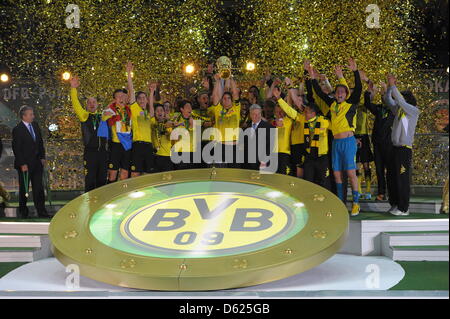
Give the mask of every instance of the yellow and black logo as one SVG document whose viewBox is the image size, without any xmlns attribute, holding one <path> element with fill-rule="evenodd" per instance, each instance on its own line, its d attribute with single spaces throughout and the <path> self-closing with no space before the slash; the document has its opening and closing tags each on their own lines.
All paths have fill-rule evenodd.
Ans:
<svg viewBox="0 0 450 319">
<path fill-rule="evenodd" d="M 238 253 L 244 249 L 253 249 L 272 241 L 286 233 L 294 219 L 292 211 L 272 201 L 257 196 L 231 193 L 207 193 L 203 194 L 188 195 L 161 201 L 143 208 L 124 219 L 121 225 L 121 233 L 128 240 L 137 245 L 164 251 L 196 254 L 234 252 Z"/>
</svg>

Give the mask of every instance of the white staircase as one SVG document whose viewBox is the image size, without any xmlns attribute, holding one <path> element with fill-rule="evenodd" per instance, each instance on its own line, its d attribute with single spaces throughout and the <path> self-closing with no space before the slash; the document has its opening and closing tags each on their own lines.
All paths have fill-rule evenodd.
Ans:
<svg viewBox="0 0 450 319">
<path fill-rule="evenodd" d="M 51 249 L 51 244 L 48 235 L 48 229 L 49 223 L 19 222 L 0 222 L 0 262 L 30 262 L 52 256 Z"/>
<path fill-rule="evenodd" d="M 404 261 L 449 261 L 449 231 L 414 231 L 412 232 L 383 232 L 381 238 L 381 245 L 382 255 L 392 258 L 393 260 Z"/>
</svg>

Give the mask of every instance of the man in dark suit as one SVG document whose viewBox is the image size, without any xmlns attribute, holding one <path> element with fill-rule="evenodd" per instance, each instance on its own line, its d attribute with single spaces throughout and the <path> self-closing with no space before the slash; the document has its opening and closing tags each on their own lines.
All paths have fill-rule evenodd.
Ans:
<svg viewBox="0 0 450 319">
<path fill-rule="evenodd" d="M 273 126 L 264 120 L 262 118 L 262 110 L 260 106 L 254 103 L 250 108 L 250 115 L 251 121 L 247 125 L 246 133 L 244 137 L 245 139 L 244 143 L 245 147 L 245 164 L 244 166 L 246 169 L 259 170 L 261 166 L 264 167 L 267 163 L 264 158 L 259 158 L 259 150 L 258 146 L 263 142 L 259 140 L 264 137 L 265 141 L 265 154 L 269 157 L 271 153 L 270 142 L 270 128 L 273 128 Z M 252 160 L 251 154 L 256 150 L 256 162 Z M 262 130 L 265 130 L 265 136 L 263 136 Z"/>
<path fill-rule="evenodd" d="M 21 106 L 19 113 L 21 121 L 12 131 L 12 146 L 15 157 L 14 166 L 17 169 L 19 178 L 19 216 L 26 219 L 28 215 L 27 201 L 29 182 L 31 181 L 33 192 L 33 198 L 35 207 L 39 217 L 48 218 L 49 216 L 45 208 L 45 197 L 43 185 L 43 168 L 45 164 L 45 151 L 42 137 L 40 129 L 38 125 L 34 120 L 34 113 L 32 108 L 28 106 Z"/>
</svg>

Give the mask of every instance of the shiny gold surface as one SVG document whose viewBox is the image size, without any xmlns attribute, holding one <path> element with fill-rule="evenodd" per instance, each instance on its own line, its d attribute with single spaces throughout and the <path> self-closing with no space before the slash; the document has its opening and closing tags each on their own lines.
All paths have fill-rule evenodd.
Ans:
<svg viewBox="0 0 450 319">
<path fill-rule="evenodd" d="M 125 190 L 120 182 L 108 185 L 82 195 L 70 202 L 59 211 L 52 220 L 49 231 L 56 258 L 65 265 L 79 264 L 81 275 L 100 281 L 119 286 L 155 290 L 176 290 L 181 291 L 226 289 L 260 284 L 288 277 L 300 273 L 316 266 L 332 256 L 343 246 L 347 235 L 349 219 L 347 209 L 339 199 L 328 191 L 314 184 L 290 176 L 275 174 L 261 174 L 255 175 L 255 171 L 236 169 L 214 169 L 216 174 L 212 174 L 212 169 L 197 169 L 147 175 L 127 180 L 127 186 Z M 308 221 L 299 233 L 278 245 L 252 252 L 228 256 L 209 258 L 158 258 L 135 255 L 114 249 L 98 241 L 91 233 L 89 227 L 90 217 L 108 201 L 127 192 L 133 192 L 145 187 L 191 181 L 212 180 L 218 181 L 241 182 L 270 187 L 289 194 L 301 201 L 308 212 Z M 65 236 L 74 232 L 78 234 L 65 240 Z"/>
</svg>

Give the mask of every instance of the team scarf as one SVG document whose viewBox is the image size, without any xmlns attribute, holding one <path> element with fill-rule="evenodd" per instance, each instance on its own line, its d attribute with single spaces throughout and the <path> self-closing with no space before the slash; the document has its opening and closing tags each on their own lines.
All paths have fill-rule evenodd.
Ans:
<svg viewBox="0 0 450 319">
<path fill-rule="evenodd" d="M 305 141 L 307 148 L 308 149 L 306 149 L 310 156 L 314 157 L 318 157 L 319 151 L 319 144 L 320 132 L 321 122 L 317 120 L 319 119 L 317 117 L 312 121 L 306 121 L 304 125 L 304 131 Z"/>
</svg>

